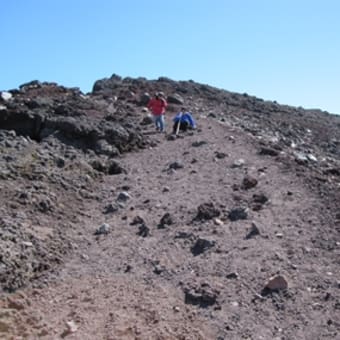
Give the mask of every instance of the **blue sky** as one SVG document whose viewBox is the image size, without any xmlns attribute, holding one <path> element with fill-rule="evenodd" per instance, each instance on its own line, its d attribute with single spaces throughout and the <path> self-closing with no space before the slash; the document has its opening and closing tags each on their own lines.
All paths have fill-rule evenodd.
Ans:
<svg viewBox="0 0 340 340">
<path fill-rule="evenodd" d="M 144 0 L 0 0 L 0 47 L 0 90 L 9 90 L 31 80 L 50 81 L 68 87 L 78 87 L 84 92 L 90 92 L 95 81 L 110 76 L 114 73 L 124 77 L 144 77 L 154 80 L 163 75 L 175 80 L 191 80 L 235 92 L 246 93 L 268 100 L 275 100 L 280 103 L 308 108 L 317 108 L 340 114 L 340 19 L 340 1 L 334 0 Z"/>
</svg>

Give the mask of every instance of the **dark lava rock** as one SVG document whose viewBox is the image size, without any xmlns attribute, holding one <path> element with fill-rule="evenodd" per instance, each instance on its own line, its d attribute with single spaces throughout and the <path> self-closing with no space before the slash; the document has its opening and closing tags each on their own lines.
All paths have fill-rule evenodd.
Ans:
<svg viewBox="0 0 340 340">
<path fill-rule="evenodd" d="M 140 217 L 140 216 L 136 216 L 132 219 L 134 220 L 129 224 L 132 225 L 144 224 L 144 222 L 143 218 Z"/>
<path fill-rule="evenodd" d="M 165 228 L 166 225 L 171 225 L 175 222 L 174 221 L 171 215 L 169 214 L 171 213 L 167 213 L 163 215 L 158 225 L 158 228 L 161 229 Z"/>
<path fill-rule="evenodd" d="M 198 220 L 209 220 L 219 216 L 220 215 L 220 211 L 216 208 L 214 207 L 213 203 L 203 203 L 198 207 L 198 211 L 197 215 L 195 219 Z"/>
<path fill-rule="evenodd" d="M 250 229 L 245 237 L 246 240 L 247 238 L 247 240 L 252 238 L 258 235 L 260 235 L 260 232 L 257 226 L 253 223 L 252 224 Z"/>
<path fill-rule="evenodd" d="M 248 215 L 246 209 L 241 207 L 239 207 L 234 209 L 233 209 L 229 212 L 228 217 L 231 221 L 235 221 L 240 220 L 247 219 Z"/>
<path fill-rule="evenodd" d="M 261 204 L 265 204 L 268 200 L 268 198 L 265 194 L 261 193 L 259 194 L 254 194 L 252 198 L 253 200 L 253 202 Z"/>
<path fill-rule="evenodd" d="M 211 248 L 215 245 L 215 241 L 208 240 L 203 238 L 198 238 L 194 245 L 192 246 L 191 251 L 194 256 L 197 256 L 203 253 L 207 250 Z"/>
<path fill-rule="evenodd" d="M 272 148 L 266 147 L 262 147 L 259 152 L 260 155 L 277 156 L 279 155 L 279 151 Z"/>
<path fill-rule="evenodd" d="M 168 168 L 171 169 L 172 169 L 176 170 L 184 168 L 184 165 L 180 162 L 178 161 L 174 161 L 176 162 L 171 163 Z"/>
<path fill-rule="evenodd" d="M 185 303 L 198 306 L 202 308 L 206 308 L 213 305 L 217 303 L 217 299 L 219 294 L 219 290 L 213 289 L 210 285 L 206 283 L 202 283 L 201 285 L 194 287 L 188 287 L 184 288 L 185 298 Z"/>
<path fill-rule="evenodd" d="M 137 234 L 138 235 L 142 237 L 146 237 L 150 235 L 150 229 L 143 223 L 139 226 Z"/>
<path fill-rule="evenodd" d="M 242 188 L 246 190 L 248 190 L 255 187 L 258 183 L 257 179 L 253 177 L 249 176 L 246 176 L 243 180 L 242 184 Z"/>
</svg>

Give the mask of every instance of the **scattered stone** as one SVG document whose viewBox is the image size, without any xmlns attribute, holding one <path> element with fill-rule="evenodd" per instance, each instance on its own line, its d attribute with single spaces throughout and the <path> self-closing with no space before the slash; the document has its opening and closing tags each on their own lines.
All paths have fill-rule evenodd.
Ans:
<svg viewBox="0 0 340 340">
<path fill-rule="evenodd" d="M 205 203 L 201 204 L 198 208 L 198 212 L 196 217 L 194 218 L 197 220 L 209 220 L 219 216 L 220 215 L 220 211 L 216 208 L 215 208 L 213 203 L 209 202 L 210 203 Z"/>
<path fill-rule="evenodd" d="M 115 213 L 119 210 L 119 204 L 113 203 L 111 203 L 106 206 L 105 206 L 104 210 L 104 214 Z"/>
<path fill-rule="evenodd" d="M 170 213 L 167 213 L 163 215 L 158 225 L 158 228 L 161 229 L 165 228 L 165 226 L 170 225 L 172 225 L 174 222 L 172 216 L 171 217 Z"/>
<path fill-rule="evenodd" d="M 340 176 L 340 168 L 330 167 L 332 168 L 328 168 L 324 170 L 323 171 L 324 174 L 327 175 Z"/>
<path fill-rule="evenodd" d="M 150 114 L 146 116 L 142 119 L 142 120 L 140 124 L 143 125 L 151 125 L 153 122 L 153 118 Z"/>
<path fill-rule="evenodd" d="M 271 277 L 266 284 L 263 291 L 264 293 L 265 294 L 271 292 L 277 292 L 279 291 L 288 289 L 288 283 L 286 279 L 281 275 L 277 275 L 272 277 Z"/>
<path fill-rule="evenodd" d="M 135 216 L 130 224 L 130 225 L 134 225 L 143 224 L 144 222 L 143 218 L 142 218 L 139 216 Z"/>
<path fill-rule="evenodd" d="M 317 163 L 318 161 L 316 157 L 312 154 L 307 154 L 308 161 L 309 160 L 312 162 Z"/>
<path fill-rule="evenodd" d="M 216 151 L 215 153 L 215 157 L 218 159 L 222 159 L 228 156 L 227 155 L 226 153 Z"/>
<path fill-rule="evenodd" d="M 183 163 L 179 162 L 180 161 L 176 161 L 172 163 L 171 163 L 168 168 L 168 169 L 172 169 L 176 170 L 184 168 L 184 167 Z"/>
<path fill-rule="evenodd" d="M 116 175 L 123 174 L 127 174 L 127 171 L 116 161 L 111 160 L 107 165 L 107 173 L 110 175 Z"/>
<path fill-rule="evenodd" d="M 227 280 L 228 279 L 238 279 L 239 275 L 237 272 L 232 272 L 226 275 Z"/>
<path fill-rule="evenodd" d="M 263 205 L 259 203 L 254 203 L 251 205 L 251 209 L 254 211 L 260 211 L 263 207 Z"/>
<path fill-rule="evenodd" d="M 247 176 L 243 179 L 242 186 L 243 189 L 248 190 L 255 187 L 258 183 L 257 179 L 248 175 L 249 176 Z"/>
<path fill-rule="evenodd" d="M 89 260 L 89 256 L 86 254 L 82 254 L 81 257 L 83 260 L 88 261 Z"/>
<path fill-rule="evenodd" d="M 149 102 L 149 101 L 151 98 L 150 94 L 148 92 L 144 92 L 140 97 L 139 101 L 139 105 L 144 106 L 146 106 Z"/>
<path fill-rule="evenodd" d="M 250 239 L 258 235 L 260 235 L 260 232 L 258 228 L 255 224 L 256 223 L 252 223 L 252 224 L 250 228 L 250 229 L 245 237 L 246 240 Z"/>
<path fill-rule="evenodd" d="M 172 141 L 176 140 L 176 138 L 177 138 L 175 134 L 172 134 L 167 136 L 167 140 Z"/>
<path fill-rule="evenodd" d="M 170 190 L 171 189 L 167 186 L 165 186 L 162 191 L 165 193 L 165 192 L 169 192 Z"/>
<path fill-rule="evenodd" d="M 143 223 L 139 226 L 137 234 L 138 235 L 142 237 L 146 237 L 150 235 L 150 229 Z"/>
<path fill-rule="evenodd" d="M 179 94 L 175 93 L 176 94 L 170 95 L 167 97 L 167 102 L 170 104 L 175 104 L 182 105 L 184 104 L 184 100 Z"/>
<path fill-rule="evenodd" d="M 199 147 L 207 144 L 207 142 L 205 141 L 196 141 L 192 143 L 192 146 L 195 147 Z"/>
<path fill-rule="evenodd" d="M 128 273 L 132 271 L 131 270 L 134 268 L 132 266 L 128 264 L 125 268 L 124 273 Z"/>
<path fill-rule="evenodd" d="M 220 226 L 224 225 L 224 223 L 221 219 L 217 218 L 214 218 L 214 221 L 215 225 L 220 225 Z"/>
<path fill-rule="evenodd" d="M 75 333 L 78 329 L 78 327 L 74 321 L 73 320 L 71 321 L 67 321 L 66 324 L 67 329 L 64 331 L 62 337 L 64 337 L 70 334 Z"/>
<path fill-rule="evenodd" d="M 1 93 L 1 97 L 4 101 L 8 101 L 13 97 L 11 93 L 10 92 L 2 91 Z"/>
<path fill-rule="evenodd" d="M 306 246 L 302 248 L 304 253 L 310 253 L 311 252 L 311 248 Z"/>
<path fill-rule="evenodd" d="M 162 273 L 166 271 L 166 269 L 164 265 L 162 265 L 158 262 L 154 264 L 154 268 L 153 272 L 157 275 L 161 275 Z"/>
<path fill-rule="evenodd" d="M 124 191 L 122 192 L 120 192 L 117 198 L 117 200 L 122 202 L 126 202 L 131 199 L 131 197 L 128 192 Z"/>
<path fill-rule="evenodd" d="M 295 161 L 299 164 L 304 165 L 308 163 L 308 158 L 305 154 L 298 152 L 294 152 Z"/>
<path fill-rule="evenodd" d="M 45 199 L 40 201 L 37 206 L 40 211 L 44 213 L 48 212 L 48 211 L 52 210 L 52 203 L 49 198 L 47 198 Z"/>
<path fill-rule="evenodd" d="M 33 243 L 31 242 L 26 241 L 22 242 L 22 245 L 26 247 L 32 247 L 33 245 Z"/>
<path fill-rule="evenodd" d="M 198 306 L 202 308 L 207 308 L 217 303 L 217 299 L 219 294 L 219 291 L 213 288 L 208 284 L 203 282 L 200 286 L 196 287 L 188 287 L 184 288 L 185 298 L 185 303 Z"/>
<path fill-rule="evenodd" d="M 246 208 L 239 207 L 231 210 L 228 215 L 228 218 L 232 221 L 242 220 L 247 219 L 248 215 L 246 209 Z"/>
<path fill-rule="evenodd" d="M 189 239 L 193 240 L 194 238 L 194 234 L 190 232 L 180 231 L 181 232 L 177 232 L 175 236 L 175 239 Z"/>
<path fill-rule="evenodd" d="M 215 241 L 202 238 L 198 238 L 194 245 L 191 247 L 191 251 L 194 256 L 197 256 L 203 253 L 214 246 L 215 245 Z"/>
<path fill-rule="evenodd" d="M 240 168 L 244 166 L 245 164 L 245 160 L 243 159 L 239 159 L 237 160 L 236 160 L 232 163 L 231 168 Z"/>
<path fill-rule="evenodd" d="M 252 198 L 254 203 L 264 204 L 268 201 L 268 197 L 265 194 L 261 193 L 259 194 L 254 194 Z"/>
<path fill-rule="evenodd" d="M 261 147 L 260 152 L 259 150 L 259 155 L 265 155 L 272 156 L 274 157 L 279 155 L 279 151 L 272 148 L 266 147 Z"/>
<path fill-rule="evenodd" d="M 110 228 L 109 224 L 105 223 L 104 223 L 95 231 L 95 235 L 106 235 L 110 232 Z"/>
</svg>

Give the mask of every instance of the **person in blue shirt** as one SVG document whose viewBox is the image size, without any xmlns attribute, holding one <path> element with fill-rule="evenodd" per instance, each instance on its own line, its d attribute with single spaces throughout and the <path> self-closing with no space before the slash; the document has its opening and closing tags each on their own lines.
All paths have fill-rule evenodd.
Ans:
<svg viewBox="0 0 340 340">
<path fill-rule="evenodd" d="M 196 123 L 190 112 L 186 111 L 184 107 L 182 107 L 181 110 L 173 119 L 174 124 L 173 125 L 173 134 L 176 134 L 178 129 L 182 131 L 186 131 L 189 129 L 196 129 Z"/>
</svg>

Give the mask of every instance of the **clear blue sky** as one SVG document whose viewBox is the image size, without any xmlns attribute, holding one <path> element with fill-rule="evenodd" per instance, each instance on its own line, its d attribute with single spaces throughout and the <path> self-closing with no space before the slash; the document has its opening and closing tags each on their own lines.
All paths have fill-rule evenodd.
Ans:
<svg viewBox="0 0 340 340">
<path fill-rule="evenodd" d="M 90 92 L 95 81 L 110 76 L 114 73 L 124 77 L 144 77 L 154 80 L 163 75 L 175 80 L 191 80 L 235 92 L 246 93 L 268 100 L 275 100 L 280 103 L 308 108 L 317 108 L 340 114 L 340 0 L 87 0 L 0 0 L 0 90 L 9 90 L 31 80 L 50 81 L 68 87 L 78 87 L 84 92 Z"/>
</svg>

